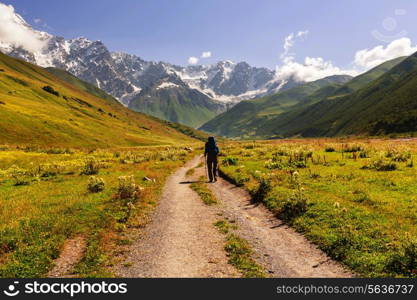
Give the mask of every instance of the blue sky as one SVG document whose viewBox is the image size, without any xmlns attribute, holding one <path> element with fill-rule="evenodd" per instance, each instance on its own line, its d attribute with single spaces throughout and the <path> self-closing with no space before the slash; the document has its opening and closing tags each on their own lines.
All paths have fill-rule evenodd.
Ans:
<svg viewBox="0 0 417 300">
<path fill-rule="evenodd" d="M 200 59 L 200 63 L 210 63 L 220 60 L 246 61 L 253 65 L 273 68 L 281 63 L 280 55 L 283 51 L 284 39 L 293 32 L 308 30 L 308 34 L 297 40 L 291 50 L 296 61 L 302 61 L 306 56 L 323 58 L 342 68 L 349 68 L 358 50 L 387 44 L 382 38 L 400 33 L 410 38 L 413 44 L 417 41 L 417 1 L 390 1 L 364 0 L 338 1 L 322 0 L 318 1 L 298 0 L 284 1 L 270 0 L 84 0 L 58 1 L 54 0 L 0 0 L 1 2 L 14 5 L 16 11 L 35 27 L 66 38 L 72 38 L 82 36 L 95 40 L 102 40 L 110 49 L 135 54 L 147 60 L 161 60 L 186 66 L 189 56 L 200 57 L 202 52 L 209 51 L 213 54 L 210 58 Z M 379 32 L 378 38 L 372 32 Z"/>
</svg>

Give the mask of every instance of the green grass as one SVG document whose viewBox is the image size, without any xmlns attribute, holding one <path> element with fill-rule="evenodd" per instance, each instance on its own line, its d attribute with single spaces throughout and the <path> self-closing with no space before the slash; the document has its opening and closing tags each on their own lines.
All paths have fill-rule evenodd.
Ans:
<svg viewBox="0 0 417 300">
<path fill-rule="evenodd" d="M 226 234 L 231 230 L 237 229 L 237 226 L 233 224 L 233 225 L 228 222 L 229 221 L 223 220 L 219 220 L 221 221 L 217 221 L 214 225 L 221 233 Z"/>
<path fill-rule="evenodd" d="M 236 225 L 232 224 L 225 220 L 220 220 L 214 224 L 221 233 L 227 235 L 226 240 L 225 249 L 228 254 L 229 258 L 229 263 L 234 266 L 242 273 L 243 277 L 248 278 L 262 278 L 267 277 L 264 269 L 252 258 L 253 252 L 250 246 L 247 241 L 241 238 L 236 234 L 231 231 L 238 229 Z"/>
<path fill-rule="evenodd" d="M 106 93 L 104 91 L 93 85 L 83 81 L 74 76 L 68 72 L 64 70 L 50 67 L 51 68 L 46 68 L 46 70 L 58 78 L 70 84 L 79 89 L 95 96 L 99 98 L 104 99 L 112 103 L 116 103 L 117 105 L 117 100 L 113 97 Z"/>
<path fill-rule="evenodd" d="M 158 89 L 159 82 L 156 85 L 143 91 L 129 103 L 129 107 L 133 110 L 145 113 L 167 121 L 183 124 L 194 128 L 199 127 L 203 123 L 211 119 L 216 116 L 223 106 L 213 100 L 207 96 L 195 90 L 190 90 L 182 86 L 171 88 Z"/>
<path fill-rule="evenodd" d="M 180 127 L 184 134 L 165 122 L 127 109 L 104 93 L 73 77 L 68 81 L 69 73 L 61 79 L 41 68 L 7 56 L 0 53 L 0 68 L 4 70 L 0 75 L 0 96 L 2 104 L 0 104 L 0 144 L 6 144 L 23 146 L 52 147 L 72 147 L 86 149 L 112 147 L 125 147 L 151 145 L 171 145 L 196 141 L 187 135 L 187 127 Z M 59 93 L 58 97 L 44 90 L 44 86 L 49 86 Z M 191 131 L 192 135 L 197 136 L 197 132 Z"/>
<path fill-rule="evenodd" d="M 58 257 L 61 248 L 65 240 L 80 235 L 85 236 L 87 240 L 86 254 L 75 270 L 78 277 L 107 277 L 112 275 L 106 267 L 111 262 L 118 245 L 125 243 L 121 235 L 131 227 L 135 228 L 147 220 L 146 216 L 156 204 L 166 177 L 175 169 L 184 163 L 192 154 L 179 146 L 175 148 L 142 148 L 100 150 L 90 153 L 79 151 L 73 153 L 53 154 L 43 152 L 13 149 L 0 151 L 0 277 L 42 277 L 50 270 L 53 260 Z M 135 182 L 143 188 L 137 201 L 132 198 L 133 207 L 124 200 L 119 200 L 116 196 L 119 184 L 118 177 L 134 175 Z M 96 193 L 88 192 L 87 187 L 90 175 L 82 175 L 86 162 L 92 160 L 99 166 L 97 177 L 102 178 L 105 183 L 104 190 Z M 16 185 L 16 177 L 27 182 L 27 185 Z M 142 180 L 146 176 L 157 180 L 155 182 Z"/>
<path fill-rule="evenodd" d="M 205 182 L 204 184 L 205 179 L 202 175 L 199 180 L 198 182 L 195 182 L 190 185 L 190 188 L 195 191 L 206 205 L 213 205 L 218 203 L 217 199 L 215 197 L 211 191 L 206 185 Z"/>
<path fill-rule="evenodd" d="M 202 126 L 203 130 L 224 136 L 245 139 L 272 139 L 297 136 L 310 137 L 352 135 L 379 135 L 398 134 L 409 135 L 416 132 L 417 116 L 414 98 L 416 82 L 417 62 L 416 55 L 408 57 L 401 57 L 386 62 L 348 81 L 334 76 L 303 84 L 294 87 L 262 98 L 241 102 L 226 112 L 217 116 Z"/>
<path fill-rule="evenodd" d="M 316 244 L 333 258 L 339 260 L 356 272 L 367 277 L 416 277 L 416 241 L 412 238 L 417 236 L 417 184 L 417 175 L 416 168 L 411 162 L 417 158 L 417 146 L 415 141 L 365 140 L 340 140 L 299 140 L 274 142 L 234 143 L 225 144 L 222 148 L 224 154 L 238 159 L 237 165 L 221 166 L 221 171 L 234 181 L 244 186 L 257 200 L 262 202 L 272 211 Z M 396 164 L 395 170 L 373 168 L 376 162 L 379 166 Z M 355 152 L 343 152 L 347 149 L 356 147 L 362 150 Z M 334 148 L 335 152 L 325 152 L 329 147 Z"/>
<path fill-rule="evenodd" d="M 82 234 L 87 240 L 86 255 L 76 267 L 77 276 L 94 277 L 112 276 L 104 266 L 109 265 L 119 244 L 119 235 L 130 227 L 138 226 L 147 220 L 146 213 L 155 206 L 164 181 L 171 171 L 183 163 L 204 134 L 188 127 L 166 122 L 125 108 L 113 98 L 97 88 L 61 70 L 47 70 L 0 53 L 0 169 L 0 277 L 41 277 L 48 272 L 54 259 L 58 257 L 65 240 Z M 118 188 L 118 177 L 131 175 L 144 190 L 133 206 L 126 201 L 118 201 L 116 195 Z M 98 177 L 99 188 L 87 188 L 91 174 Z M 98 171 L 93 168 L 85 169 L 88 161 L 98 166 Z M 142 181 L 145 176 L 155 179 L 155 181 Z"/>
</svg>

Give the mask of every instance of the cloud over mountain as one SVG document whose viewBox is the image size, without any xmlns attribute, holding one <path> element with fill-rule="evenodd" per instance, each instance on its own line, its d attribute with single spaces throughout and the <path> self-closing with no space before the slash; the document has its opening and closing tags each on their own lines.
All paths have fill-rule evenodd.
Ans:
<svg viewBox="0 0 417 300">
<path fill-rule="evenodd" d="M 295 55 L 291 50 L 295 45 L 296 41 L 309 34 L 309 30 L 305 30 L 294 33 L 290 33 L 284 40 L 283 48 L 284 50 L 280 56 L 282 64 L 276 67 L 276 76 L 281 80 L 287 80 L 292 79 L 299 82 L 305 82 L 314 81 L 328 76 L 345 74 L 353 76 L 358 74 L 355 70 L 344 70 L 333 65 L 331 61 L 327 61 L 320 57 L 305 57 L 304 62 L 302 63 L 296 61 Z"/>
<path fill-rule="evenodd" d="M 20 16 L 15 13 L 13 6 L 0 3 L 0 42 L 8 43 L 16 47 L 21 47 L 26 50 L 32 52 L 38 52 L 46 45 L 46 41 L 42 39 L 38 32 L 34 31 Z"/>
<path fill-rule="evenodd" d="M 276 67 L 276 76 L 281 80 L 287 80 L 292 79 L 301 82 L 308 82 L 317 80 L 328 76 L 345 74 L 347 75 L 356 76 L 387 61 L 403 56 L 408 56 L 417 51 L 417 45 L 413 46 L 409 38 L 403 37 L 393 41 L 386 45 L 379 45 L 370 49 L 363 49 L 358 51 L 354 54 L 354 58 L 349 69 L 345 69 L 334 65 L 332 61 L 319 57 L 305 57 L 303 62 L 296 61 L 295 54 L 292 50 L 300 38 L 307 35 L 310 32 L 308 30 L 295 33 L 291 33 L 284 39 L 283 46 L 283 51 L 280 56 L 282 64 Z"/>
<path fill-rule="evenodd" d="M 407 56 L 412 54 L 417 51 L 417 45 L 412 47 L 411 39 L 403 37 L 399 39 L 395 40 L 390 43 L 385 47 L 382 45 L 377 46 L 371 49 L 364 49 L 357 52 L 356 51 L 354 63 L 358 66 L 362 68 L 369 69 L 374 67 L 388 60 L 403 56 Z"/>
</svg>

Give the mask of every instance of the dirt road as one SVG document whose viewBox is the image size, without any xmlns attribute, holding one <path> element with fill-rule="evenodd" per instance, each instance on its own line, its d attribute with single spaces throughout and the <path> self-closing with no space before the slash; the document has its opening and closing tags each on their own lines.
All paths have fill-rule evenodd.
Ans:
<svg viewBox="0 0 417 300">
<path fill-rule="evenodd" d="M 151 222 L 147 227 L 142 237 L 133 244 L 126 260 L 132 264 L 128 267 L 120 267 L 117 274 L 123 277 L 206 277 L 238 277 L 239 273 L 229 264 L 224 249 L 224 238 L 213 225 L 218 218 L 216 214 L 216 208 L 206 206 L 195 192 L 191 190 L 185 174 L 188 169 L 197 165 L 199 161 L 197 157 L 171 175 L 166 183 L 162 197 Z"/>
<path fill-rule="evenodd" d="M 227 258 L 224 248 L 224 236 L 219 233 L 213 225 L 217 220 L 225 218 L 238 224 L 238 235 L 247 240 L 255 252 L 254 259 L 268 271 L 271 277 L 349 277 L 353 275 L 337 263 L 328 258 L 325 254 L 299 234 L 278 220 L 264 206 L 251 204 L 249 194 L 242 189 L 236 187 L 221 179 L 216 183 L 209 185 L 219 201 L 218 205 L 208 206 L 203 203 L 196 193 L 189 188 L 189 183 L 185 173 L 189 168 L 197 166 L 200 160 L 195 158 L 168 178 L 162 197 L 151 222 L 146 228 L 141 238 L 134 242 L 128 255 L 126 261 L 130 262 L 129 267 L 119 267 L 118 275 L 124 277 L 238 277 L 240 273 L 227 263 Z M 198 168 L 193 176 L 192 181 L 204 174 L 204 168 Z"/>
</svg>

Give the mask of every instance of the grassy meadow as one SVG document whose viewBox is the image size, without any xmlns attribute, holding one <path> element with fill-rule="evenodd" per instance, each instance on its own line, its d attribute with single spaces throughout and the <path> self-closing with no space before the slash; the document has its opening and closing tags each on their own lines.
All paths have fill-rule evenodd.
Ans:
<svg viewBox="0 0 417 300">
<path fill-rule="evenodd" d="M 162 145 L 196 142 L 189 136 L 200 137 L 199 133 L 188 127 L 170 123 L 139 113 L 134 112 L 121 105 L 118 101 L 91 85 L 63 71 L 55 70 L 53 74 L 42 68 L 5 55 L 0 54 L 0 144 L 23 146 L 52 147 L 63 148 L 67 147 L 88 148 L 128 147 L 154 145 Z"/>
<path fill-rule="evenodd" d="M 220 171 L 230 180 L 238 185 L 243 186 L 253 195 L 253 201 L 262 202 L 280 218 L 307 237 L 333 258 L 342 262 L 354 271 L 360 276 L 379 277 L 389 276 L 400 277 L 417 277 L 417 166 L 417 139 L 383 140 L 306 139 L 301 140 L 291 140 L 225 143 L 221 144 L 222 156 L 220 160 Z"/>
<path fill-rule="evenodd" d="M 58 257 L 65 240 L 77 236 L 83 236 L 88 243 L 84 258 L 75 268 L 75 276 L 90 277 L 113 276 L 105 266 L 111 264 L 112 248 L 124 243 L 123 234 L 128 228 L 142 226 L 146 219 L 146 215 L 155 205 L 166 177 L 192 155 L 192 148 L 165 146 L 155 146 L 88 151 L 55 148 L 45 149 L 23 148 L 4 146 L 0 150 L 0 277 L 43 277 L 51 269 L 53 260 Z"/>
<path fill-rule="evenodd" d="M 206 137 L 203 133 L 185 126 L 165 121 L 129 110 L 108 94 L 62 70 L 48 68 L 44 69 L 0 53 L 0 277 L 45 277 L 63 248 L 65 241 L 74 238 L 86 240 L 87 246 L 83 260 L 76 266 L 74 276 L 88 277 L 113 276 L 108 270 L 118 246 L 129 242 L 124 239 L 125 229 L 141 226 L 145 223 L 147 214 L 155 205 L 166 177 L 186 160 L 191 152 L 189 146 Z"/>
</svg>

